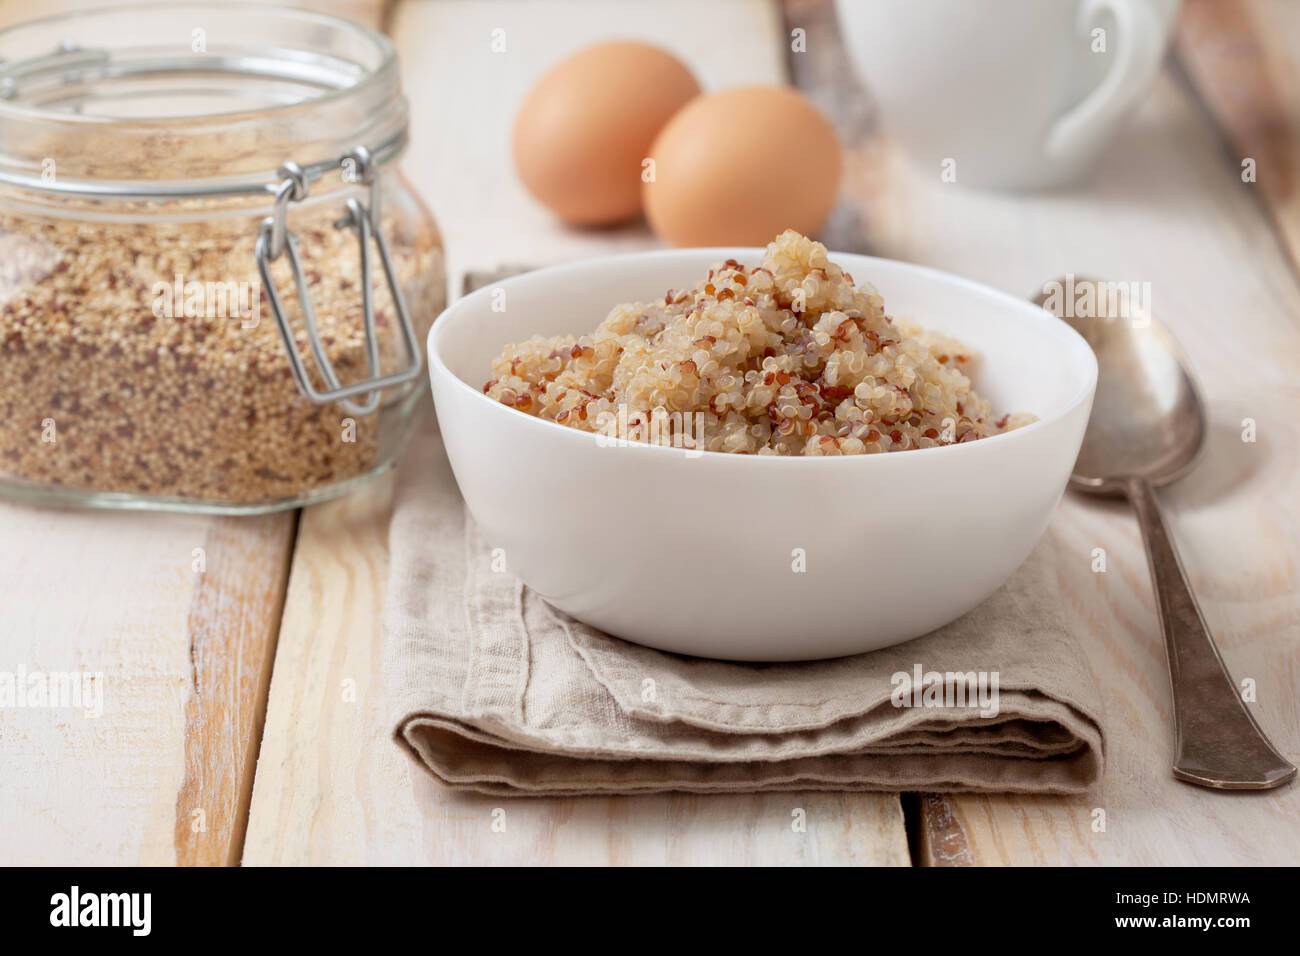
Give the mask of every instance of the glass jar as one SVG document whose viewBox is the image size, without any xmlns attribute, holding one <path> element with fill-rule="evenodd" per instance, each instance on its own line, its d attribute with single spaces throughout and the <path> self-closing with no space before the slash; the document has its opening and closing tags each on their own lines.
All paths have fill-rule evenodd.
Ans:
<svg viewBox="0 0 1300 956">
<path fill-rule="evenodd" d="M 427 390 L 421 364 L 424 336 L 446 301 L 442 241 L 429 212 L 394 167 L 407 138 L 407 106 L 400 89 L 395 50 L 382 34 L 335 18 L 273 7 L 157 3 L 56 16 L 0 31 L 0 493 L 66 504 L 250 513 L 297 506 L 341 494 L 394 463 Z"/>
</svg>

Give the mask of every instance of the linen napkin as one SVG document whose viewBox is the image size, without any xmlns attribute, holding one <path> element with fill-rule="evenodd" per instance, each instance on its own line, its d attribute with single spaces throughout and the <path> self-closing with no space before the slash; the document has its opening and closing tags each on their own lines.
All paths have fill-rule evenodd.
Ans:
<svg viewBox="0 0 1300 956">
<path fill-rule="evenodd" d="M 703 660 L 656 651 L 612 638 L 559 612 L 510 575 L 492 571 L 490 551 L 465 508 L 434 427 L 425 427 L 400 465 L 390 537 L 390 568 L 385 604 L 385 678 L 398 742 L 444 784 L 503 795 L 630 794 L 661 791 L 882 790 L 1081 792 L 1099 779 L 1104 765 L 1100 696 L 1092 674 L 1058 613 L 1051 550 L 1041 546 L 1004 587 L 982 606 L 937 632 L 899 646 L 847 658 L 806 663 L 746 664 Z"/>
</svg>

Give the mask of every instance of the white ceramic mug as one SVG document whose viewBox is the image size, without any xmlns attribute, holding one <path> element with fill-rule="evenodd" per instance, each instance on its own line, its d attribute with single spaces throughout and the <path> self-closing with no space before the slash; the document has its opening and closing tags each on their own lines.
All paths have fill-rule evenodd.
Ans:
<svg viewBox="0 0 1300 956">
<path fill-rule="evenodd" d="M 912 159 L 933 173 L 965 184 L 1006 188 L 1042 188 L 1070 182 L 1086 171 L 1148 88 L 1158 69 L 1178 8 L 1178 0 L 836 0 L 843 37 L 860 76 L 880 108 L 885 126 Z"/>
</svg>

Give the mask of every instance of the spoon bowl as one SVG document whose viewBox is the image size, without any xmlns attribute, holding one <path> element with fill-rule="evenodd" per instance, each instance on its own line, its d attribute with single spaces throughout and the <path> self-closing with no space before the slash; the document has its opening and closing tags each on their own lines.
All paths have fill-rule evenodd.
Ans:
<svg viewBox="0 0 1300 956">
<path fill-rule="evenodd" d="M 1169 483 L 1189 472 L 1203 447 L 1206 431 L 1204 408 L 1199 392 L 1175 340 L 1146 310 L 1117 315 L 1111 296 L 1101 296 L 1108 311 L 1089 318 L 1066 317 L 1066 321 L 1087 340 L 1099 359 L 1099 382 L 1092 415 L 1071 479 L 1072 486 L 1084 491 L 1123 495 L 1125 478 L 1140 477 L 1157 486 Z"/>
</svg>

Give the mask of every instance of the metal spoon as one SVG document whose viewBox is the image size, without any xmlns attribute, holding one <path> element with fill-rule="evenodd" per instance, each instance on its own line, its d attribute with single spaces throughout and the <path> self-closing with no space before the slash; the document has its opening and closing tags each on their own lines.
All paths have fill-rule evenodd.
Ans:
<svg viewBox="0 0 1300 956">
<path fill-rule="evenodd" d="M 1245 705 L 1221 657 L 1198 606 L 1157 503 L 1154 488 L 1177 479 L 1189 471 L 1205 441 L 1206 425 L 1202 402 L 1176 343 L 1167 331 L 1131 297 L 1110 294 L 1118 285 L 1070 276 L 1046 285 L 1035 301 L 1064 319 L 1090 343 L 1099 362 L 1099 378 L 1094 405 L 1070 485 L 1087 493 L 1127 496 L 1137 513 L 1152 576 L 1171 675 L 1175 743 L 1174 776 L 1200 786 L 1222 789 L 1271 789 L 1292 780 L 1298 771 L 1272 745 Z M 1086 304 L 1088 291 L 1093 292 L 1091 308 L 1071 307 Z"/>
</svg>

